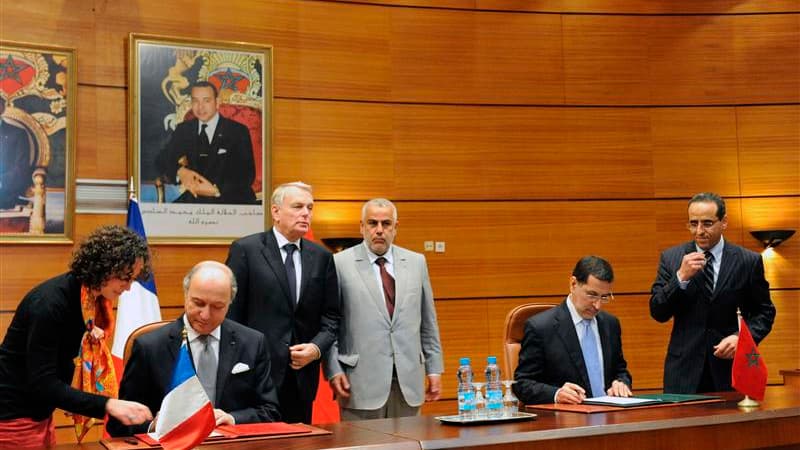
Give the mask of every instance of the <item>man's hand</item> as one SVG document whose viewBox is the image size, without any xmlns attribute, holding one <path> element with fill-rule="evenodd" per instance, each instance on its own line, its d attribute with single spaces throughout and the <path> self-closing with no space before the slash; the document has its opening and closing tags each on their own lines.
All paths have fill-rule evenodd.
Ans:
<svg viewBox="0 0 800 450">
<path fill-rule="evenodd" d="M 432 374 L 427 376 L 428 383 L 425 394 L 425 401 L 430 402 L 435 401 L 439 399 L 441 395 L 441 374 Z"/>
<path fill-rule="evenodd" d="M 620 397 L 631 397 L 632 393 L 628 385 L 619 380 L 613 380 L 611 387 L 607 391 L 607 395 L 611 396 Z"/>
<path fill-rule="evenodd" d="M 336 375 L 332 378 L 329 381 L 330 386 L 334 393 L 337 398 L 341 398 L 346 399 L 350 397 L 350 384 L 347 376 L 343 373 Z"/>
<path fill-rule="evenodd" d="M 695 252 L 684 255 L 682 262 L 677 274 L 680 281 L 687 281 L 694 276 L 697 272 L 702 270 L 705 266 L 706 262 L 705 256 L 703 252 Z"/>
<path fill-rule="evenodd" d="M 216 426 L 223 425 L 235 425 L 235 420 L 233 416 L 220 409 L 215 408 L 214 413 L 216 424 Z"/>
<path fill-rule="evenodd" d="M 299 344 L 289 347 L 290 355 L 290 367 L 295 370 L 298 370 L 319 358 L 320 354 L 319 348 L 314 344 L 306 343 L 304 344 Z"/>
<path fill-rule="evenodd" d="M 141 424 L 145 422 L 154 419 L 148 407 L 137 402 L 122 400 L 111 398 L 106 403 L 105 410 L 109 415 L 114 417 L 124 425 L 128 426 Z"/>
<path fill-rule="evenodd" d="M 586 397 L 586 391 L 580 386 L 574 383 L 566 382 L 558 391 L 556 395 L 556 403 L 563 404 L 580 404 Z"/>
<path fill-rule="evenodd" d="M 713 347 L 714 351 L 714 356 L 718 358 L 725 359 L 733 359 L 738 343 L 738 335 L 730 335 L 721 340 L 717 345 Z"/>
<path fill-rule="evenodd" d="M 219 189 L 207 179 L 194 170 L 182 167 L 177 170 L 177 176 L 182 187 L 190 192 L 195 197 L 216 197 L 220 195 Z"/>
</svg>

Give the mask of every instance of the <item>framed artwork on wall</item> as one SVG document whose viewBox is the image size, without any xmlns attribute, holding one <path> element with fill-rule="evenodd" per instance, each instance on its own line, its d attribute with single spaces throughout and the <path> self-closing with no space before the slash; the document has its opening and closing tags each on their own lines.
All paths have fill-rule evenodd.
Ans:
<svg viewBox="0 0 800 450">
<path fill-rule="evenodd" d="M 267 212 L 269 205 L 272 97 L 272 46 L 232 42 L 207 41 L 150 35 L 131 34 L 129 44 L 129 138 L 130 172 L 133 178 L 148 239 L 154 242 L 183 243 L 227 243 L 242 236 L 264 230 L 271 221 Z"/>
<path fill-rule="evenodd" d="M 72 243 L 74 208 L 75 104 L 77 79 L 74 49 L 45 45 L 0 41 L 0 243 Z"/>
</svg>

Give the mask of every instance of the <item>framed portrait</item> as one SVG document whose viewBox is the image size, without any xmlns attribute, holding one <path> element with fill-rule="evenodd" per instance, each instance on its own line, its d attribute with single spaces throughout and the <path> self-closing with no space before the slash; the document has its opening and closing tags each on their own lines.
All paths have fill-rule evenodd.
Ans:
<svg viewBox="0 0 800 450">
<path fill-rule="evenodd" d="M 72 243 L 72 225 L 74 210 L 75 101 L 77 79 L 74 49 L 35 44 L 0 41 L 0 243 Z"/>
<path fill-rule="evenodd" d="M 129 87 L 130 167 L 148 239 L 156 242 L 185 243 L 226 243 L 245 235 L 262 231 L 271 222 L 267 209 L 269 204 L 272 89 L 272 46 L 242 43 L 207 41 L 149 35 L 131 34 L 129 42 Z"/>
</svg>

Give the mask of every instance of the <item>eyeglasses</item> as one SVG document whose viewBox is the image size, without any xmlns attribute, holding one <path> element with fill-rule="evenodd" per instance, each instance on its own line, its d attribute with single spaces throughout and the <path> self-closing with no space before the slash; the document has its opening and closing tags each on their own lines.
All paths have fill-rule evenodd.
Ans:
<svg viewBox="0 0 800 450">
<path fill-rule="evenodd" d="M 599 301 L 604 304 L 611 302 L 614 298 L 613 293 L 601 295 L 584 291 L 584 295 L 590 302 L 595 303 Z"/>
<path fill-rule="evenodd" d="M 721 220 L 704 220 L 700 221 L 696 220 L 689 220 L 686 225 L 688 230 L 693 232 L 697 230 L 701 225 L 703 229 L 708 229 L 714 227 Z"/>
</svg>

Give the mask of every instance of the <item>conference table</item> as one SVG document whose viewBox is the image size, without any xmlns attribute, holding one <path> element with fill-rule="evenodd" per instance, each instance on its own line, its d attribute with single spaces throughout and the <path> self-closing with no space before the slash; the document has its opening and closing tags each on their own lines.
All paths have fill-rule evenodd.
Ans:
<svg viewBox="0 0 800 450">
<path fill-rule="evenodd" d="M 538 450 L 607 449 L 681 449 L 754 449 L 769 448 L 785 450 L 800 448 L 800 390 L 792 386 L 772 386 L 767 388 L 765 399 L 758 408 L 741 409 L 736 404 L 743 396 L 737 393 L 719 393 L 723 401 L 715 403 L 683 404 L 675 406 L 639 408 L 588 414 L 584 413 L 542 410 L 527 410 L 537 414 L 537 418 L 529 421 L 463 426 L 442 424 L 432 416 L 424 416 L 317 425 L 333 433 L 327 435 L 205 445 L 202 449 L 272 449 L 291 450 L 365 448 L 380 450 L 425 449 L 483 449 L 502 450 L 534 448 Z M 99 443 L 63 445 L 58 449 L 103 449 Z"/>
</svg>

